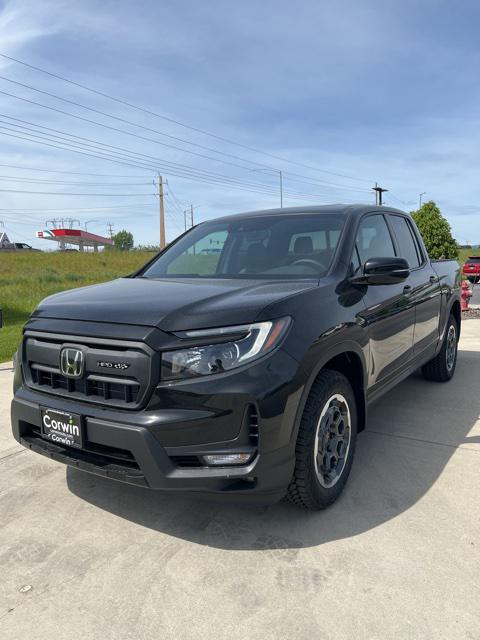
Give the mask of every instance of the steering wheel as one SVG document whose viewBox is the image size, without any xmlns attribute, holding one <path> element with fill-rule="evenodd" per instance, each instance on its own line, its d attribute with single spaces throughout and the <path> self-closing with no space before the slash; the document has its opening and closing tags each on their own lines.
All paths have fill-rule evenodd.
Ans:
<svg viewBox="0 0 480 640">
<path fill-rule="evenodd" d="M 301 259 L 295 260 L 292 264 L 291 262 L 292 266 L 301 265 L 303 264 L 312 267 L 316 270 L 321 269 L 319 270 L 326 271 L 325 267 L 319 262 L 313 259 L 305 258 L 299 258 Z"/>
</svg>

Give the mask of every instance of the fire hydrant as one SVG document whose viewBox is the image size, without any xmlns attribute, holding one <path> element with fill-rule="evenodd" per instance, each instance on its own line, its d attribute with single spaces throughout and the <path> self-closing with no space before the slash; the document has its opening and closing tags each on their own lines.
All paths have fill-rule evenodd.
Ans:
<svg viewBox="0 0 480 640">
<path fill-rule="evenodd" d="M 463 279 L 461 287 L 462 291 L 461 292 L 461 311 L 469 311 L 469 301 L 472 296 L 472 292 L 467 281 Z"/>
</svg>

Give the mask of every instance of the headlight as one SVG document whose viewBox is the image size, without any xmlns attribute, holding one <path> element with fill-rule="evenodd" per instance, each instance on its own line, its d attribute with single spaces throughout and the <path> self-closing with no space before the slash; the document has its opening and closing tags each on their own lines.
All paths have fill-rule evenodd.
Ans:
<svg viewBox="0 0 480 640">
<path fill-rule="evenodd" d="M 162 380 L 170 380 L 209 375 L 224 372 L 248 363 L 263 356 L 271 351 L 280 344 L 287 332 L 291 322 L 291 318 L 287 317 L 276 320 L 223 328 L 189 331 L 184 334 L 187 339 L 197 338 L 202 341 L 212 338 L 217 343 L 198 346 L 194 346 L 179 350 L 162 353 Z M 236 338 L 229 341 L 217 342 L 223 338 L 227 339 L 229 335 Z"/>
</svg>

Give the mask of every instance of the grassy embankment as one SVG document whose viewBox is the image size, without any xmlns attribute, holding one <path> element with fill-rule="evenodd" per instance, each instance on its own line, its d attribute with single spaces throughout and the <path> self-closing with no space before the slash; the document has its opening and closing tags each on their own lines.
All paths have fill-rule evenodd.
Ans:
<svg viewBox="0 0 480 640">
<path fill-rule="evenodd" d="M 469 256 L 476 255 L 480 255 L 480 249 L 460 249 L 459 252 L 459 257 L 458 259 L 459 263 L 463 265 L 463 264 Z"/>
<path fill-rule="evenodd" d="M 147 252 L 108 252 L 95 254 L 65 253 L 0 253 L 0 307 L 3 311 L 4 326 L 0 331 L 0 362 L 10 360 L 20 341 L 22 328 L 32 311 L 43 298 L 56 292 L 110 280 L 135 271 L 154 255 Z"/>
</svg>

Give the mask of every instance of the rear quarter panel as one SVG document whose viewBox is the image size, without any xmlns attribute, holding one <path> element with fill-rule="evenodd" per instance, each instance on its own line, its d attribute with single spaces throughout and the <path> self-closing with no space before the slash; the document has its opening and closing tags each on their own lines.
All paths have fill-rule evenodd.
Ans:
<svg viewBox="0 0 480 640">
<path fill-rule="evenodd" d="M 431 265 L 438 277 L 441 288 L 442 296 L 442 303 L 440 321 L 440 337 L 439 346 L 443 339 L 447 321 L 450 314 L 455 303 L 460 303 L 460 298 L 462 275 L 462 271 L 459 263 L 455 260 L 432 260 Z"/>
</svg>

